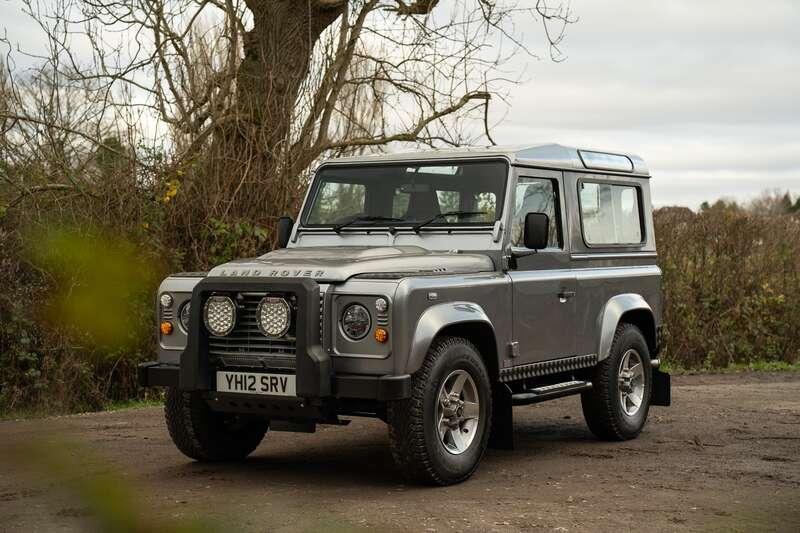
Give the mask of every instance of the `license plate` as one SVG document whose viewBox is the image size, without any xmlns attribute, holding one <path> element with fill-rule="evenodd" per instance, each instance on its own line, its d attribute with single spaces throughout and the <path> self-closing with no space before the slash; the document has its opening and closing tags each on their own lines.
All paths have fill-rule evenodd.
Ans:
<svg viewBox="0 0 800 533">
<path fill-rule="evenodd" d="M 296 396 L 296 376 L 288 374 L 273 374 L 238 372 L 227 372 L 219 371 L 217 375 L 217 391 L 235 393 L 280 396 Z"/>
</svg>

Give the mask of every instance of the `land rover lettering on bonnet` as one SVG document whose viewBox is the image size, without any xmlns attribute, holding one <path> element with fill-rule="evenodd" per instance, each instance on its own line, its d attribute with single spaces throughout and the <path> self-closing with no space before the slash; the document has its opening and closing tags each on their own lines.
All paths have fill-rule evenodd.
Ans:
<svg viewBox="0 0 800 533">
<path fill-rule="evenodd" d="M 247 277 L 251 276 L 256 277 L 264 276 L 269 277 L 308 277 L 321 278 L 325 276 L 325 271 L 321 270 L 265 270 L 258 268 L 246 268 L 242 269 L 230 268 L 224 268 L 219 271 L 218 275 L 222 277 Z"/>
<path fill-rule="evenodd" d="M 348 417 L 371 416 L 387 422 L 392 454 L 402 475 L 425 484 L 448 485 L 467 480 L 477 468 L 487 447 L 513 448 L 513 407 L 579 394 L 588 428 L 600 439 L 620 441 L 636 438 L 644 428 L 651 407 L 670 405 L 670 377 L 659 369 L 662 309 L 649 173 L 640 157 L 550 144 L 518 149 L 472 149 L 344 158 L 327 161 L 317 169 L 297 220 L 284 217 L 277 224 L 279 248 L 258 258 L 233 261 L 201 274 L 176 274 L 164 280 L 158 292 L 158 359 L 139 367 L 142 385 L 166 388 L 165 420 L 174 443 L 186 456 L 199 461 L 241 460 L 254 451 L 269 430 L 312 431 L 320 424 L 345 424 Z"/>
</svg>

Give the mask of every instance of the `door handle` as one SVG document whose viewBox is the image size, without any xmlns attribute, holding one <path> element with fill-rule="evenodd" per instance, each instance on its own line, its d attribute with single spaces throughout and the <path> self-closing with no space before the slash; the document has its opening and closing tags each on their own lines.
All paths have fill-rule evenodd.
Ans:
<svg viewBox="0 0 800 533">
<path fill-rule="evenodd" d="M 558 293 L 558 297 L 560 301 L 560 303 L 567 303 L 568 300 L 576 296 L 576 292 L 574 291 L 562 291 Z"/>
</svg>

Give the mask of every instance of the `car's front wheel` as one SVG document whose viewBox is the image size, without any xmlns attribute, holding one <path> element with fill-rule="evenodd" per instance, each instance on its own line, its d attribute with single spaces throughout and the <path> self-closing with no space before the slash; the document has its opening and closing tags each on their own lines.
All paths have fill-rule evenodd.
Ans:
<svg viewBox="0 0 800 533">
<path fill-rule="evenodd" d="M 197 461 L 227 461 L 243 459 L 253 452 L 262 441 L 270 425 L 265 419 L 212 411 L 199 393 L 182 391 L 170 387 L 166 392 L 165 411 L 166 423 L 171 437 L 177 448 L 186 456 Z"/>
<path fill-rule="evenodd" d="M 421 368 L 412 378 L 412 390 L 410 399 L 391 402 L 388 407 L 389 434 L 393 456 L 398 466 L 407 477 L 415 481 L 437 485 L 451 485 L 468 479 L 476 469 L 486 449 L 491 423 L 491 387 L 489 375 L 477 349 L 466 339 L 455 337 L 443 337 L 434 342 Z"/>
</svg>

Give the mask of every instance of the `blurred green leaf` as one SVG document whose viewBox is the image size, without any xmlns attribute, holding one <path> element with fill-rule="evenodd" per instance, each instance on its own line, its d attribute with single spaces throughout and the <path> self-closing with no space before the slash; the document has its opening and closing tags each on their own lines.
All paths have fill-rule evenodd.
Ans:
<svg viewBox="0 0 800 533">
<path fill-rule="evenodd" d="M 139 315 L 142 302 L 152 300 L 152 291 L 162 268 L 147 258 L 134 244 L 97 231 L 82 232 L 72 229 L 60 228 L 29 233 L 27 251 L 31 262 L 55 280 L 54 287 L 44 311 L 47 320 L 55 326 L 62 326 L 80 334 L 88 334 L 93 341 L 107 349 L 130 347 L 149 334 Z"/>
</svg>

